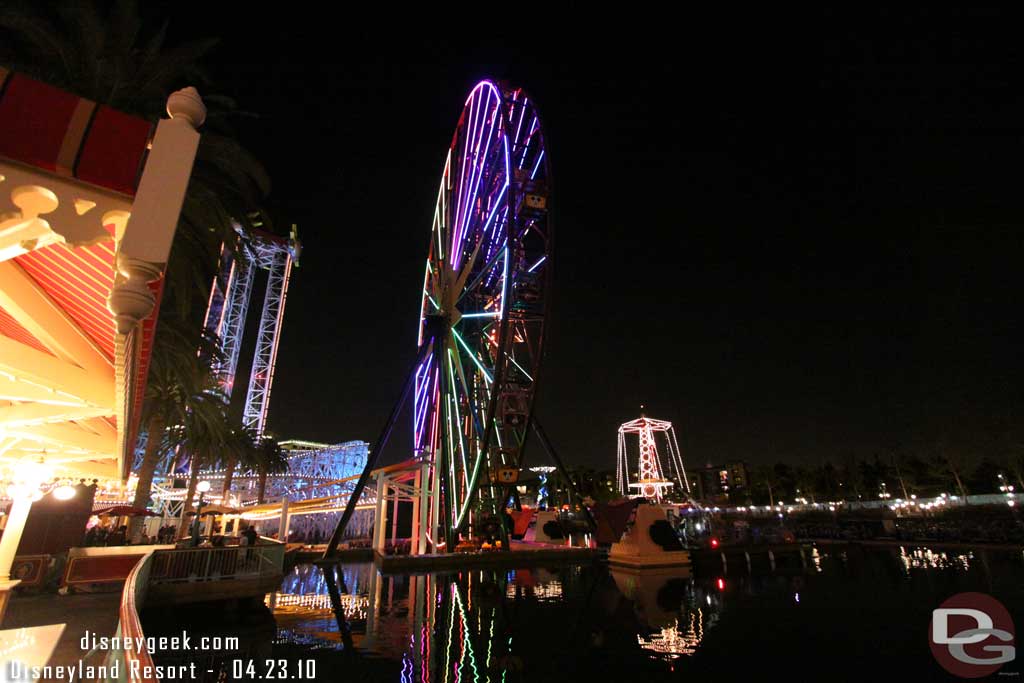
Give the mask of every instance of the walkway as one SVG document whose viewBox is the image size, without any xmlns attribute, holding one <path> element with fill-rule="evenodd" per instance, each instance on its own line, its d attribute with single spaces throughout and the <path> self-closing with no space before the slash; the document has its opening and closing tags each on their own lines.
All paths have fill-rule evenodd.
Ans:
<svg viewBox="0 0 1024 683">
<path fill-rule="evenodd" d="M 64 596 L 48 593 L 21 595 L 12 598 L 2 625 L 2 629 L 8 629 L 66 623 L 66 628 L 48 664 L 53 665 L 76 665 L 89 652 L 81 649 L 80 642 L 87 630 L 104 637 L 114 636 L 117 626 L 121 591 L 105 593 L 89 593 Z M 101 664 L 105 653 L 98 653 L 88 660 L 87 664 Z"/>
</svg>

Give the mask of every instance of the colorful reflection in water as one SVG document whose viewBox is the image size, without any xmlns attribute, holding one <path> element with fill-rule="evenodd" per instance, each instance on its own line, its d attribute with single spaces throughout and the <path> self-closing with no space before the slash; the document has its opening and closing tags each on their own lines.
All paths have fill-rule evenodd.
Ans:
<svg viewBox="0 0 1024 683">
<path fill-rule="evenodd" d="M 641 680 L 646 683 L 700 676 L 715 680 L 747 680 L 772 668 L 792 667 L 794 652 L 817 667 L 834 667 L 841 660 L 853 680 L 870 680 L 874 658 L 848 659 L 849 647 L 873 651 L 878 642 L 892 643 L 881 655 L 892 672 L 907 667 L 920 674 L 935 665 L 928 648 L 922 648 L 932 610 L 952 593 L 982 591 L 1006 603 L 1011 610 L 1024 608 L 1024 564 L 1020 553 L 843 544 L 808 549 L 805 561 L 759 561 L 697 566 L 693 574 L 684 569 L 630 571 L 613 567 L 572 565 L 511 569 L 469 569 L 453 573 L 384 576 L 371 564 L 340 565 L 326 574 L 314 566 L 300 566 L 288 574 L 281 591 L 267 598 L 277 629 L 273 656 L 299 659 L 315 655 L 323 680 L 381 680 L 404 683 L 502 683 L 583 680 L 602 682 Z"/>
<path fill-rule="evenodd" d="M 873 680 L 878 671 L 927 679 L 936 663 L 925 646 L 931 611 L 953 593 L 978 590 L 998 598 L 1013 613 L 1024 613 L 1024 556 L 1019 552 L 889 545 L 875 547 L 846 543 L 823 545 L 804 555 L 744 561 L 698 563 L 693 574 L 681 569 L 630 571 L 591 564 L 414 575 L 381 575 L 372 564 L 340 565 L 325 572 L 312 565 L 291 569 L 279 588 L 258 610 L 159 610 L 142 616 L 147 634 L 179 634 L 182 628 L 243 636 L 246 645 L 238 652 L 201 653 L 199 664 L 211 673 L 202 680 L 221 680 L 238 656 L 296 662 L 316 660 L 317 680 L 441 683 L 539 683 L 581 680 L 612 683 L 617 681 L 748 680 L 792 666 L 794 655 L 811 670 L 831 671 L 841 665 L 841 680 Z M 184 652 L 160 652 L 159 664 L 183 663 L 200 655 Z M 871 652 L 871 657 L 849 657 L 850 651 Z"/>
<path fill-rule="evenodd" d="M 313 650 L 350 648 L 361 655 L 399 661 L 401 682 L 509 681 L 509 675 L 518 676 L 526 660 L 537 653 L 536 630 L 557 634 L 568 649 L 620 648 L 630 639 L 652 660 L 667 661 L 696 653 L 707 630 L 715 625 L 722 599 L 712 583 L 707 589 L 695 583 L 685 568 L 642 573 L 573 566 L 504 570 L 473 570 L 450 575 L 384 576 L 370 564 L 341 566 L 334 574 L 338 593 L 332 597 L 331 575 L 314 566 L 298 566 L 285 578 L 280 591 L 266 597 L 278 626 L 278 645 L 297 645 Z"/>
</svg>

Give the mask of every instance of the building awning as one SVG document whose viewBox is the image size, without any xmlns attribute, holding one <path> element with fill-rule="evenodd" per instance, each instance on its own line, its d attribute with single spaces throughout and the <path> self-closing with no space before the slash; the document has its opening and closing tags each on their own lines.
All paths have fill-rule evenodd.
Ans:
<svg viewBox="0 0 1024 683">
<path fill-rule="evenodd" d="M 26 458 L 43 458 L 63 477 L 127 478 L 163 285 L 162 275 L 199 140 L 192 119 L 203 119 L 192 110 L 155 125 L 0 68 L 0 472 Z"/>
</svg>

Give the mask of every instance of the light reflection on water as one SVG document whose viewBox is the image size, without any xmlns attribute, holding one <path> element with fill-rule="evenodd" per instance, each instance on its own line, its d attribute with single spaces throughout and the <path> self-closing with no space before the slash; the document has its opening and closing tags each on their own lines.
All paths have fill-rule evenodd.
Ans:
<svg viewBox="0 0 1024 683">
<path fill-rule="evenodd" d="M 980 590 L 1019 604 L 1020 554 L 997 555 L 988 551 L 944 550 L 918 546 L 869 548 L 853 545 L 831 545 L 809 550 L 806 562 L 761 563 L 760 573 L 741 562 L 730 562 L 733 574 L 706 568 L 694 575 L 685 569 L 632 571 L 597 566 L 565 566 L 508 570 L 466 570 L 453 574 L 380 575 L 371 563 L 336 567 L 338 595 L 332 600 L 325 575 L 317 566 L 297 566 L 267 600 L 277 625 L 276 651 L 293 658 L 312 652 L 333 657 L 343 678 L 355 667 L 374 667 L 372 680 L 431 683 L 469 683 L 564 680 L 567 670 L 613 682 L 628 674 L 651 682 L 686 671 L 707 673 L 723 666 L 757 673 L 755 651 L 768 658 L 786 647 L 786 633 L 797 627 L 806 639 L 817 639 L 823 663 L 838 655 L 847 647 L 874 641 L 878 624 L 907 619 L 906 627 L 886 632 L 900 656 L 889 665 L 931 666 L 930 654 L 910 649 L 926 632 L 930 611 L 948 595 L 963 590 Z M 733 652 L 739 641 L 752 653 L 750 658 L 735 659 Z M 859 616 L 864 607 L 891 615 L 880 622 L 873 616 Z M 770 619 L 773 628 L 765 632 L 763 619 Z"/>
<path fill-rule="evenodd" d="M 941 551 L 937 552 L 927 547 L 920 547 L 912 548 L 909 552 L 905 546 L 900 546 L 900 557 L 906 570 L 917 569 L 945 569 L 954 568 L 968 571 L 974 558 L 973 552 L 954 554 Z"/>
<path fill-rule="evenodd" d="M 524 656 L 516 637 L 518 611 L 536 609 L 549 628 L 565 618 L 567 600 L 578 606 L 566 633 L 579 636 L 585 647 L 602 648 L 614 637 L 592 623 L 614 618 L 628 623 L 638 647 L 651 659 L 663 662 L 695 654 L 707 630 L 715 625 L 722 602 L 717 589 L 696 584 L 686 568 L 637 572 L 564 566 L 555 569 L 475 570 L 452 575 L 382 576 L 371 564 L 343 565 L 338 573 L 340 617 L 334 610 L 326 575 L 315 565 L 298 566 L 286 576 L 279 591 L 266 597 L 278 625 L 278 644 L 299 645 L 312 650 L 344 649 L 347 635 L 352 648 L 362 654 L 400 661 L 401 681 L 459 680 L 468 675 L 476 682 L 507 681 L 507 674 L 521 670 Z"/>
</svg>

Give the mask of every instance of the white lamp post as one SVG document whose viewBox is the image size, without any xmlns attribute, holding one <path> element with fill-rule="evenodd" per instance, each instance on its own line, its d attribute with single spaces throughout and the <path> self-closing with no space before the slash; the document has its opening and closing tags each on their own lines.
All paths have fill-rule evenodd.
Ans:
<svg viewBox="0 0 1024 683">
<path fill-rule="evenodd" d="M 37 461 L 23 461 L 14 466 L 12 479 L 6 491 L 12 500 L 12 504 L 0 543 L 0 582 L 9 581 L 10 573 L 32 503 L 42 497 L 41 485 L 53 478 L 53 470 L 41 459 Z"/>
</svg>

